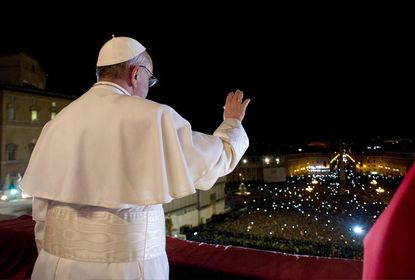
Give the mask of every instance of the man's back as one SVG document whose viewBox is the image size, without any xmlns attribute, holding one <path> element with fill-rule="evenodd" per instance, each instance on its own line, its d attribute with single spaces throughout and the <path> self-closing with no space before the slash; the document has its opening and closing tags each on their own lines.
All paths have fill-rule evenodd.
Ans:
<svg viewBox="0 0 415 280">
<path fill-rule="evenodd" d="M 30 163 L 22 182 L 25 191 L 33 196 L 64 202 L 118 208 L 121 203 L 140 205 L 148 205 L 171 201 L 170 193 L 165 191 L 170 187 L 175 188 L 174 195 L 179 197 L 191 194 L 194 190 L 192 178 L 188 176 L 184 158 L 174 151 L 179 144 L 176 133 L 177 126 L 190 126 L 187 122 L 174 113 L 169 107 L 147 100 L 115 93 L 111 87 L 96 86 L 64 109 L 56 118 L 45 126 L 33 153 Z M 173 159 L 174 165 L 166 166 L 164 156 Z M 53 154 L 46 153 L 47 150 L 58 152 Z M 49 170 L 46 175 L 41 170 Z"/>
</svg>

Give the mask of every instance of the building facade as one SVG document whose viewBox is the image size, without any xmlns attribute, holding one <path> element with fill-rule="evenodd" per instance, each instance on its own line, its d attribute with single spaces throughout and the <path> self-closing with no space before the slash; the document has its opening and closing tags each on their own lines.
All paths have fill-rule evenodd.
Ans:
<svg viewBox="0 0 415 280">
<path fill-rule="evenodd" d="M 0 57 L 0 142 L 0 185 L 2 190 L 18 185 L 18 182 L 24 173 L 34 147 L 42 129 L 45 124 L 56 116 L 57 113 L 74 100 L 74 97 L 70 97 L 55 93 L 45 91 L 46 75 L 35 60 L 23 54 L 13 55 Z"/>
<path fill-rule="evenodd" d="M 204 191 L 197 190 L 194 194 L 178 199 L 176 199 L 169 203 L 164 204 L 164 209 L 166 217 L 166 233 L 169 235 L 173 235 L 179 232 L 180 228 L 184 226 L 188 226 L 191 227 L 203 224 L 214 215 L 221 214 L 227 211 L 225 203 L 225 193 L 226 177 L 220 177 L 211 189 Z"/>
</svg>

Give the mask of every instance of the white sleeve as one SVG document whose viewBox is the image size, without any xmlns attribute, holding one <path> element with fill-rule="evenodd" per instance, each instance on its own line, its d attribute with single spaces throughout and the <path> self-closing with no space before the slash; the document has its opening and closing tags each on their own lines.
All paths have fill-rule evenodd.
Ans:
<svg viewBox="0 0 415 280">
<path fill-rule="evenodd" d="M 195 181 L 195 186 L 197 189 L 204 190 L 210 189 L 215 183 L 219 177 L 224 176 L 233 171 L 247 149 L 249 145 L 249 141 L 246 133 L 240 121 L 236 119 L 225 119 L 222 123 L 216 130 L 212 136 L 217 137 L 221 140 L 219 147 L 214 147 L 219 150 L 218 157 L 215 161 L 212 162 L 206 173 Z"/>
<path fill-rule="evenodd" d="M 192 187 L 202 190 L 208 190 L 214 185 L 218 178 L 224 176 L 233 171 L 236 166 L 247 149 L 249 145 L 248 137 L 240 121 L 236 119 L 225 119 L 216 130 L 213 134 L 209 134 L 193 131 L 189 122 L 183 118 L 172 109 L 168 107 L 169 112 L 163 120 L 162 124 L 163 126 L 164 146 L 165 154 L 169 153 L 175 156 L 165 157 L 167 159 L 173 159 L 174 161 L 166 161 L 172 171 L 176 165 L 180 167 L 181 162 L 180 158 L 183 157 L 186 167 L 187 178 L 191 178 Z M 176 172 L 172 172 L 171 177 L 177 176 Z M 173 126 L 175 129 L 174 133 L 170 130 Z M 182 168 L 175 168 L 180 171 Z"/>
<path fill-rule="evenodd" d="M 38 254 L 43 247 L 43 243 L 45 227 L 45 223 L 46 215 L 49 203 L 48 200 L 33 197 L 32 204 L 32 215 L 33 219 L 36 223 L 35 224 L 34 231 L 36 244 L 38 252 Z"/>
</svg>

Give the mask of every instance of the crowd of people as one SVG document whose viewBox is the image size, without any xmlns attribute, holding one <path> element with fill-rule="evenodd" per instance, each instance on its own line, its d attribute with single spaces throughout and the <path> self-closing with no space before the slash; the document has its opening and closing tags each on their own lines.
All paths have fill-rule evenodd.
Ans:
<svg viewBox="0 0 415 280">
<path fill-rule="evenodd" d="M 393 193 L 402 178 L 390 178 L 379 176 L 361 175 L 357 176 L 351 173 L 345 187 L 339 186 L 337 176 L 324 176 L 320 177 L 302 176 L 291 177 L 286 184 L 259 184 L 250 188 L 251 195 L 245 197 L 244 207 L 234 209 L 226 214 L 215 215 L 210 223 L 188 230 L 187 235 L 189 239 L 203 242 L 230 245 L 234 245 L 278 251 L 297 254 L 347 258 L 363 260 L 363 240 L 367 232 L 385 208 Z M 381 184 L 384 188 L 384 192 L 379 194 L 376 190 Z"/>
</svg>

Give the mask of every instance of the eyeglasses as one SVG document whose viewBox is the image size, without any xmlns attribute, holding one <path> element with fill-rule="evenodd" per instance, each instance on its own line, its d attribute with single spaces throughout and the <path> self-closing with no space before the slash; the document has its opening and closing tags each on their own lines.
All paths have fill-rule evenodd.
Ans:
<svg viewBox="0 0 415 280">
<path fill-rule="evenodd" d="M 152 87 L 159 81 L 154 75 L 147 67 L 143 65 L 139 65 L 139 67 L 141 67 L 145 69 L 149 74 L 150 75 L 149 80 L 149 84 L 148 82 L 149 87 Z"/>
</svg>

